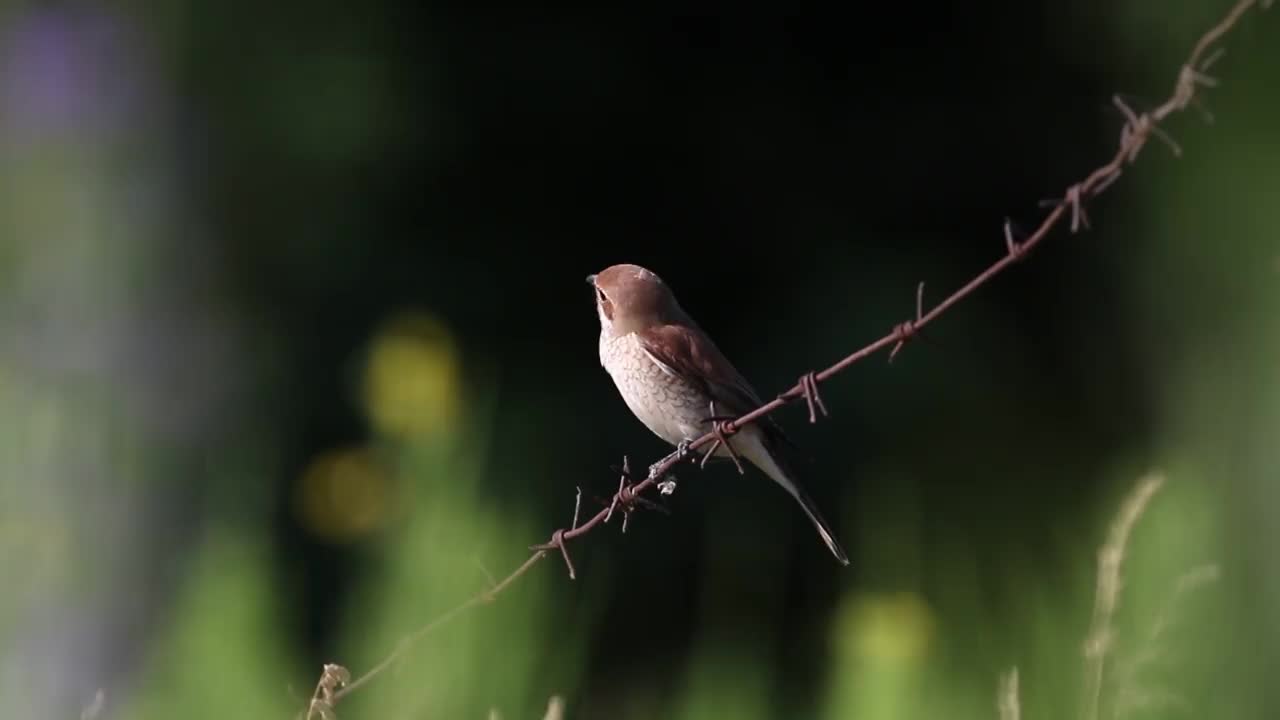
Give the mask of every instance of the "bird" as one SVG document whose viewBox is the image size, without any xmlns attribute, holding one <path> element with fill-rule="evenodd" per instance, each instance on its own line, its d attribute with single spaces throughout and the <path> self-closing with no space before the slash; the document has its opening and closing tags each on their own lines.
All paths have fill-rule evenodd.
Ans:
<svg viewBox="0 0 1280 720">
<path fill-rule="evenodd" d="M 653 433 L 683 453 L 692 441 L 712 430 L 717 418 L 738 417 L 763 404 L 756 391 L 680 304 L 671 288 L 656 273 L 636 264 L 614 264 L 585 278 L 594 291 L 600 326 L 598 349 L 600 363 L 612 380 L 628 409 Z M 820 511 L 780 452 L 782 443 L 789 442 L 779 425 L 768 416 L 740 427 L 724 441 L 732 443 L 734 454 L 722 445 L 713 448 L 714 457 L 741 456 L 788 492 L 799 504 L 828 548 L 842 566 L 850 564 L 847 556 Z"/>
</svg>

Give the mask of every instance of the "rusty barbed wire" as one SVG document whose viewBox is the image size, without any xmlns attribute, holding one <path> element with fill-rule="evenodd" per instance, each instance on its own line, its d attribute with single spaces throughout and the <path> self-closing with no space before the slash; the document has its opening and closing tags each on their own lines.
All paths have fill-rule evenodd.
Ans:
<svg viewBox="0 0 1280 720">
<path fill-rule="evenodd" d="M 353 681 L 347 668 L 327 663 L 305 717 L 331 717 L 334 705 L 396 663 L 418 640 L 470 608 L 490 601 L 554 550 L 560 552 L 571 580 L 577 578 L 567 543 L 609 522 L 618 510 L 623 514 L 623 533 L 630 514 L 639 506 L 666 511 L 640 495 L 656 487 L 664 495 L 674 490 L 674 479 L 665 479 L 680 461 L 698 456 L 691 452 L 711 442 L 732 449 L 726 440 L 742 426 L 757 420 L 792 402 L 803 399 L 808 407 L 810 423 L 816 423 L 819 409 L 824 417 L 830 414 L 818 391 L 818 385 L 881 350 L 890 349 L 890 361 L 912 340 L 920 337 L 920 331 L 1013 264 L 1023 260 L 1070 213 L 1070 231 L 1074 234 L 1091 227 L 1084 203 L 1099 195 L 1119 179 L 1126 165 L 1132 164 L 1153 135 L 1165 142 L 1176 156 L 1181 156 L 1181 146 L 1159 125 L 1170 116 L 1198 101 L 1198 89 L 1216 87 L 1219 81 L 1206 73 L 1224 52 L 1221 48 L 1204 57 L 1209 48 L 1231 30 L 1251 8 L 1268 9 L 1273 0 L 1239 0 L 1219 22 L 1197 40 L 1187 61 L 1181 67 L 1170 98 L 1151 111 L 1138 113 L 1117 94 L 1112 101 L 1125 118 L 1116 152 L 1110 160 L 1064 191 L 1062 197 L 1043 204 L 1052 208 L 1034 232 L 1022 239 L 1016 239 L 1011 220 L 1006 219 L 1002 230 L 1006 254 L 929 310 L 923 311 L 923 281 L 918 286 L 915 318 L 895 324 L 890 332 L 822 370 L 801 375 L 796 384 L 754 410 L 736 418 L 713 418 L 711 430 L 650 466 L 646 478 L 632 485 L 629 465 L 625 457 L 618 489 L 604 508 L 579 525 L 581 489 L 577 495 L 572 526 L 554 530 L 547 542 L 530 546 L 532 554 L 505 578 L 402 638 L 387 657 Z"/>
</svg>

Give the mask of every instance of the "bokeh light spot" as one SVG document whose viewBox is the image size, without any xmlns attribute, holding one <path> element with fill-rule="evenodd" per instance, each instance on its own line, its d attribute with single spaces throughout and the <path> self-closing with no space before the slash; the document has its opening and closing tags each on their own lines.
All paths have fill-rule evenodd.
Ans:
<svg viewBox="0 0 1280 720">
<path fill-rule="evenodd" d="M 847 649 L 853 657 L 875 663 L 900 663 L 918 660 L 925 654 L 933 634 L 933 616 L 928 606 L 918 594 L 908 592 L 880 595 L 863 595 L 849 599 L 843 610 L 841 636 L 849 645 Z"/>
<path fill-rule="evenodd" d="M 331 450 L 318 456 L 307 468 L 301 478 L 297 493 L 298 509 L 303 526 L 317 537 L 338 542 L 351 541 L 379 527 L 386 517 L 390 488 L 387 473 L 369 449 L 363 448 Z"/>
<path fill-rule="evenodd" d="M 436 316 L 421 311 L 394 316 L 371 342 L 363 380 L 363 401 L 366 412 L 376 431 L 383 435 L 403 440 L 421 440 L 431 438 L 449 430 L 456 421 L 461 402 L 460 371 L 457 349 L 452 333 Z"/>
</svg>

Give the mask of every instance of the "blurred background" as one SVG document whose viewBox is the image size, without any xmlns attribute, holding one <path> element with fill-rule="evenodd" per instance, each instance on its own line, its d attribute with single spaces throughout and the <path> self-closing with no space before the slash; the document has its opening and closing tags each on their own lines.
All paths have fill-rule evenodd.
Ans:
<svg viewBox="0 0 1280 720">
<path fill-rule="evenodd" d="M 766 397 L 882 334 L 913 313 L 918 281 L 933 304 L 1001 255 L 1005 216 L 1029 233 L 1047 212 L 1038 205 L 1112 156 L 1122 123 L 1112 93 L 1145 110 L 1165 99 L 1193 42 L 1228 10 L 1228 0 L 946 3 L 766 7 L 662 3 L 534 10 L 458 3 L 6 2 L 0 17 L 0 718 L 289 718 L 304 708 L 327 661 L 365 672 L 405 635 L 512 571 L 551 530 L 571 522 L 577 488 L 587 514 L 615 489 L 622 457 L 643 468 L 669 450 L 629 414 L 597 358 L 598 321 L 585 276 L 615 262 L 638 262 L 659 273 Z M 577 580 L 552 556 L 499 596 L 428 635 L 396 666 L 337 705 L 339 718 L 541 718 L 555 696 L 569 718 L 998 718 L 997 678 L 1016 666 L 1021 717 L 1262 718 L 1280 702 L 1272 672 L 1280 660 L 1280 492 L 1280 131 L 1280 13 L 1246 14 L 1213 70 L 1224 82 L 1166 128 L 1185 150 L 1179 158 L 1157 141 L 1090 211 L 1091 231 L 1054 234 L 1036 253 L 947 314 L 890 364 L 879 354 L 822 387 L 831 417 L 811 426 L 798 404 L 776 415 L 802 449 L 800 471 L 853 561 L 836 565 L 795 503 L 761 475 L 722 465 L 682 472 L 667 515 L 645 511 L 573 544 Z M 1151 471 L 1166 479 L 1131 532 L 1096 706 L 1085 661 L 1099 550 L 1127 494 Z"/>
</svg>

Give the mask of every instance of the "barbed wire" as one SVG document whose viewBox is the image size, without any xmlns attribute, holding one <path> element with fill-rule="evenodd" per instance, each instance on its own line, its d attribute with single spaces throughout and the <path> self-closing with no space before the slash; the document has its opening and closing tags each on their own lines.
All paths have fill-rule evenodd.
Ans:
<svg viewBox="0 0 1280 720">
<path fill-rule="evenodd" d="M 644 479 L 634 484 L 628 460 L 624 457 L 618 488 L 605 507 L 580 524 L 581 489 L 576 497 L 573 521 L 569 528 L 557 528 L 546 542 L 531 546 L 531 556 L 504 578 L 400 639 L 395 648 L 379 663 L 352 681 L 348 670 L 340 665 L 327 663 L 304 715 L 307 720 L 333 720 L 333 706 L 392 666 L 422 638 L 467 610 L 491 601 L 553 551 L 561 555 L 571 580 L 577 577 L 567 543 L 588 533 L 621 513 L 623 533 L 630 513 L 638 507 L 663 509 L 641 495 L 655 488 L 662 494 L 673 492 L 674 482 L 664 480 L 680 461 L 704 459 L 742 427 L 800 399 L 806 400 L 811 424 L 829 413 L 818 391 L 818 385 L 878 352 L 889 349 L 889 362 L 922 330 L 1015 263 L 1022 260 L 1068 217 L 1072 234 L 1091 227 L 1084 204 L 1114 184 L 1153 136 L 1163 141 L 1177 157 L 1183 150 L 1159 125 L 1170 116 L 1185 109 L 1198 99 L 1199 89 L 1216 87 L 1219 81 L 1207 73 L 1222 55 L 1222 50 L 1208 52 L 1253 7 L 1268 8 L 1273 0 L 1239 0 L 1218 24 L 1201 36 L 1180 68 L 1171 96 L 1151 111 L 1138 113 L 1117 94 L 1111 100 L 1125 118 L 1115 155 L 1048 204 L 1052 208 L 1034 232 L 1020 240 L 1007 219 L 1004 225 L 1005 255 L 926 312 L 923 303 L 923 282 L 917 286 L 915 316 L 894 326 L 888 334 L 847 355 L 821 371 L 804 373 L 791 388 L 777 395 L 775 399 L 739 417 L 716 422 L 712 430 L 650 466 Z M 712 450 L 704 455 L 689 452 L 711 443 Z"/>
</svg>

